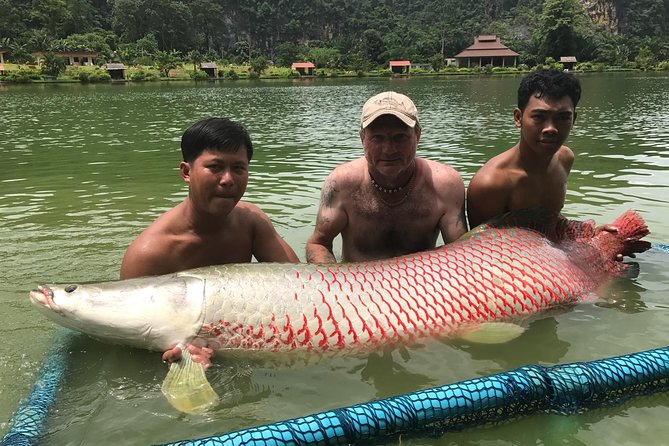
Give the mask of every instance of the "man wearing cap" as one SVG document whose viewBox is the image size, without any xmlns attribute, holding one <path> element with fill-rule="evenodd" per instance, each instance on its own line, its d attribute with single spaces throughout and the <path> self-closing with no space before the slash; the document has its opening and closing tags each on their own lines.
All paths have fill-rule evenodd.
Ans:
<svg viewBox="0 0 669 446">
<path fill-rule="evenodd" d="M 306 258 L 309 263 L 336 263 L 333 251 L 333 241 L 340 233 L 342 238 L 342 260 L 347 262 L 387 258 L 434 248 L 440 232 L 445 243 L 453 242 L 467 230 L 464 213 L 465 189 L 460 175 L 453 169 L 440 163 L 416 157 L 416 152 L 421 133 L 417 110 L 411 99 L 404 95 L 392 91 L 381 93 L 369 99 L 362 109 L 360 134 L 365 156 L 337 166 L 325 180 L 314 232 L 306 244 Z"/>
</svg>

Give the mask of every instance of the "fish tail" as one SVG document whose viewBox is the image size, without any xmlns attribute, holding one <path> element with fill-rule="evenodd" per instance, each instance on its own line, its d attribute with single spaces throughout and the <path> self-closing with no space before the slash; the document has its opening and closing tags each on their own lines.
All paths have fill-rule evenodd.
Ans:
<svg viewBox="0 0 669 446">
<path fill-rule="evenodd" d="M 650 233 L 650 232 L 643 218 L 636 212 L 632 210 L 628 210 L 615 220 L 611 225 L 617 228 L 617 232 L 607 231 L 601 231 L 595 238 L 595 242 L 610 273 L 617 277 L 633 278 L 637 276 L 639 272 L 638 264 L 633 263 L 625 263 L 617 261 L 620 254 L 633 257 L 635 253 L 640 253 L 645 251 L 651 247 L 651 243 L 641 239 Z"/>
</svg>

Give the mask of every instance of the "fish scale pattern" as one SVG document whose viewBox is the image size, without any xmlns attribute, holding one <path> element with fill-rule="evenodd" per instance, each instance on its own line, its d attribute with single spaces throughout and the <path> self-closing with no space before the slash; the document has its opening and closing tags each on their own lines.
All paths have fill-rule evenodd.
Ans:
<svg viewBox="0 0 669 446">
<path fill-rule="evenodd" d="M 232 349 L 335 351 L 346 349 L 372 349 L 381 345 L 404 343 L 428 336 L 448 335 L 470 323 L 506 320 L 581 299 L 595 289 L 602 276 L 583 269 L 570 253 L 532 229 L 514 228 L 487 228 L 453 244 L 433 250 L 382 261 L 326 265 L 308 265 L 280 264 L 219 266 L 217 278 L 207 277 L 206 302 L 216 303 L 206 310 L 205 321 L 199 335 L 215 348 Z M 263 268 L 266 274 L 257 275 Z"/>
</svg>

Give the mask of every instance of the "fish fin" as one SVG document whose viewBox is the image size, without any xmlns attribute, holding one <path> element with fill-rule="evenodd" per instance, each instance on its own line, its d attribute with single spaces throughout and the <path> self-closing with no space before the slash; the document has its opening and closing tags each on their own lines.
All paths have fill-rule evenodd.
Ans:
<svg viewBox="0 0 669 446">
<path fill-rule="evenodd" d="M 638 277 L 640 270 L 640 265 L 636 262 L 609 261 L 609 270 L 614 277 L 626 279 L 632 279 Z"/>
<path fill-rule="evenodd" d="M 508 322 L 493 322 L 492 321 L 473 325 L 473 326 L 462 331 L 458 337 L 469 342 L 484 344 L 501 344 L 512 340 L 520 336 L 527 329 L 519 325 Z"/>
<path fill-rule="evenodd" d="M 204 368 L 200 363 L 193 361 L 191 353 L 185 348 L 182 352 L 182 359 L 176 362 L 172 363 L 165 379 L 162 385 L 161 390 L 170 404 L 178 410 L 185 413 L 194 414 L 200 413 L 219 403 L 219 398 L 206 378 Z"/>
</svg>

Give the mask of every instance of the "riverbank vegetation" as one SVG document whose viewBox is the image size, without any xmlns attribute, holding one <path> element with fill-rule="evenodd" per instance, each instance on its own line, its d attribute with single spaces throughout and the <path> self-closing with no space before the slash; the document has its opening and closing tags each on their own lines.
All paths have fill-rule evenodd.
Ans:
<svg viewBox="0 0 669 446">
<path fill-rule="evenodd" d="M 299 0 L 271 2 L 267 0 L 197 0 L 187 2 L 183 0 L 0 0 L 0 49 L 5 50 L 5 81 L 26 82 L 39 79 L 88 82 L 107 81 L 111 76 L 100 67 L 67 67 L 55 54 L 60 51 L 88 51 L 97 53 L 96 63 L 118 62 L 127 65 L 125 79 L 132 80 L 176 79 L 204 79 L 208 76 L 197 68 L 202 61 L 217 62 L 217 79 L 280 78 L 298 75 L 290 67 L 294 61 L 312 61 L 316 67 L 315 76 L 389 76 L 388 60 L 409 60 L 425 68 L 411 69 L 411 75 L 494 73 L 523 71 L 542 66 L 562 67 L 554 61 L 565 55 L 577 57 L 576 70 L 641 69 L 665 70 L 669 68 L 669 18 L 665 0 L 486 0 L 478 2 L 467 0 L 395 0 L 380 2 L 369 0 Z M 500 36 L 503 43 L 520 54 L 518 66 L 460 68 L 448 65 L 449 59 L 473 43 L 474 36 L 492 33 Z M 43 54 L 41 65 L 34 59 L 36 51 Z"/>
</svg>

